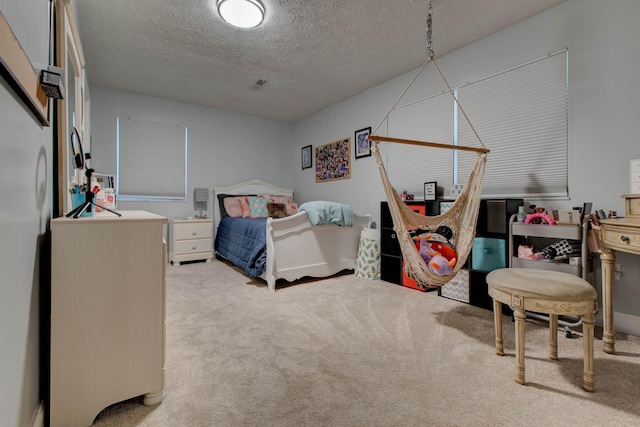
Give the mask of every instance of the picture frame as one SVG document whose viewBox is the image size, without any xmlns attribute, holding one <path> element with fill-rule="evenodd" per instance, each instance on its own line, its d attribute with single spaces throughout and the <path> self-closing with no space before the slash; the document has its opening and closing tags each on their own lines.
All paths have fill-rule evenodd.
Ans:
<svg viewBox="0 0 640 427">
<path fill-rule="evenodd" d="M 354 140 L 355 158 L 356 160 L 360 158 L 367 157 L 372 155 L 371 150 L 371 141 L 367 140 L 367 136 L 371 134 L 371 127 L 367 127 L 362 129 L 355 131 L 354 136 Z"/>
<path fill-rule="evenodd" d="M 14 91 L 17 95 L 28 108 L 42 126 L 49 127 L 49 100 L 39 82 L 39 78 L 30 61 L 12 30 L 4 15 L 0 11 L 0 39 L 2 42 L 0 45 L 0 75 Z"/>
<path fill-rule="evenodd" d="M 301 158 L 302 170 L 307 169 L 312 167 L 312 147 L 313 146 L 309 145 L 301 148 Z"/>
<path fill-rule="evenodd" d="M 315 148 L 315 158 L 316 162 L 315 167 L 316 183 L 343 179 L 349 179 L 351 175 L 350 138 L 347 137 Z"/>
<path fill-rule="evenodd" d="M 437 183 L 438 182 L 435 181 L 431 182 L 425 182 L 424 185 L 424 200 L 427 201 L 433 201 L 437 199 Z"/>
</svg>

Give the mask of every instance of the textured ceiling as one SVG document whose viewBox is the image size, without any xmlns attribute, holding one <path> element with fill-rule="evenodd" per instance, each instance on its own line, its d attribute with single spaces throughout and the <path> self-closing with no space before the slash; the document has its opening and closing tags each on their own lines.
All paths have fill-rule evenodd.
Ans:
<svg viewBox="0 0 640 427">
<path fill-rule="evenodd" d="M 265 22 L 253 29 L 232 28 L 220 18 L 215 9 L 215 0 L 77 0 L 80 30 L 88 75 L 92 84 L 126 91 L 289 121 L 295 121 L 418 67 L 426 58 L 426 22 L 429 0 L 262 0 L 266 10 Z M 433 46 L 437 56 L 442 56 L 556 5 L 565 0 L 433 0 Z M 261 86 L 255 83 L 262 78 L 268 82 Z"/>
</svg>

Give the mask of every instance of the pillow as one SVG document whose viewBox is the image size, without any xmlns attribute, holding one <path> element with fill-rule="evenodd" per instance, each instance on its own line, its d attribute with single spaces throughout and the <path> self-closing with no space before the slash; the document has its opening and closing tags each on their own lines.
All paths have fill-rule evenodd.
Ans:
<svg viewBox="0 0 640 427">
<path fill-rule="evenodd" d="M 284 195 L 272 195 L 271 197 L 270 195 L 271 202 L 276 203 L 284 203 L 293 202 L 293 197 Z"/>
<path fill-rule="evenodd" d="M 268 216 L 267 204 L 269 203 L 269 200 L 264 198 L 258 197 L 250 197 L 246 199 L 248 199 L 249 211 L 249 217 L 254 218 L 262 218 Z"/>
<path fill-rule="evenodd" d="M 227 197 L 223 199 L 224 210 L 227 216 L 232 217 L 242 217 L 243 212 L 241 203 L 239 199 L 247 199 L 243 196 L 241 197 Z"/>
<path fill-rule="evenodd" d="M 297 213 L 297 205 L 294 200 L 292 196 L 280 195 L 273 195 L 270 200 L 274 203 L 284 203 L 286 206 L 287 215 L 289 216 Z"/>
<path fill-rule="evenodd" d="M 246 197 L 240 197 L 239 200 L 241 205 L 242 211 L 242 217 L 246 218 L 251 216 L 250 215 L 250 208 L 248 202 L 248 198 Z"/>
<path fill-rule="evenodd" d="M 220 217 L 223 218 L 230 216 L 228 212 L 227 212 L 224 204 L 224 200 L 231 197 L 232 198 L 236 198 L 240 196 L 251 196 L 247 194 L 217 194 L 218 203 L 219 205 Z"/>
<path fill-rule="evenodd" d="M 282 203 L 275 203 L 269 202 L 267 204 L 268 216 L 274 218 L 283 218 L 288 216 L 286 208 L 286 204 Z"/>
<path fill-rule="evenodd" d="M 298 207 L 296 203 L 292 201 L 286 204 L 286 211 L 288 215 L 293 215 L 298 212 Z"/>
</svg>

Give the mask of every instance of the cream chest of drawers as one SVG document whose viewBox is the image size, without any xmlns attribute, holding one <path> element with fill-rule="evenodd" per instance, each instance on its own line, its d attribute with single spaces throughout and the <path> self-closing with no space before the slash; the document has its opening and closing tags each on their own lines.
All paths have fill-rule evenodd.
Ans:
<svg viewBox="0 0 640 427">
<path fill-rule="evenodd" d="M 213 220 L 209 219 L 171 219 L 169 229 L 169 256 L 170 262 L 174 265 L 180 265 L 181 262 L 199 260 L 211 261 L 213 257 Z"/>
<path fill-rule="evenodd" d="M 105 407 L 136 396 L 144 395 L 143 402 L 146 406 L 160 403 L 164 397 L 165 357 L 165 272 L 167 248 L 163 236 L 167 218 L 146 212 L 120 210 L 121 218 L 106 212 L 95 213 L 92 217 L 70 218 L 62 217 L 51 220 L 51 292 L 50 345 L 49 414 L 51 427 L 88 427 Z"/>
</svg>

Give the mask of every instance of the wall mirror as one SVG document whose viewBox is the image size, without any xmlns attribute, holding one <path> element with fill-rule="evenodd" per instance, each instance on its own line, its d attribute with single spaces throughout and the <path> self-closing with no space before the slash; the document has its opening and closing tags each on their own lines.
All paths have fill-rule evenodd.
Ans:
<svg viewBox="0 0 640 427">
<path fill-rule="evenodd" d="M 57 118 L 58 132 L 58 171 L 57 175 L 58 185 L 58 217 L 71 210 L 70 190 L 73 186 L 82 184 L 85 170 L 75 168 L 71 146 L 71 135 L 75 126 L 83 144 L 84 152 L 90 152 L 84 136 L 87 132 L 84 125 L 84 87 L 83 70 L 85 63 L 71 0 L 56 0 L 56 19 L 57 23 L 56 52 L 56 65 L 65 69 L 64 78 L 65 96 L 63 100 L 58 100 L 58 114 Z"/>
</svg>

